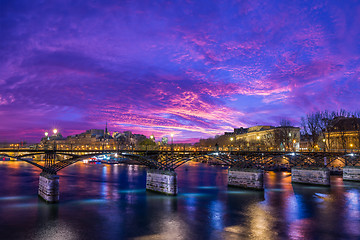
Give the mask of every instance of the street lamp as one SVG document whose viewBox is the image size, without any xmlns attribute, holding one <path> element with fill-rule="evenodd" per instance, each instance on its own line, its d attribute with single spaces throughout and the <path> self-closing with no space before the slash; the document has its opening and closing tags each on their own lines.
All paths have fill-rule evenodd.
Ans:
<svg viewBox="0 0 360 240">
<path fill-rule="evenodd" d="M 154 141 L 154 136 L 152 135 L 151 134 L 149 138 L 151 142 Z M 150 144 L 150 142 L 149 142 L 147 143 L 146 144 L 146 151 L 148 151 L 148 148 Z"/>
<path fill-rule="evenodd" d="M 260 148 L 260 136 L 257 136 L 256 138 L 258 141 L 258 147 L 257 149 L 259 152 Z"/>
<path fill-rule="evenodd" d="M 230 139 L 231 143 L 230 147 L 230 151 L 232 151 L 232 143 L 234 139 L 232 136 Z"/>
<path fill-rule="evenodd" d="M 173 151 L 173 139 L 174 135 L 175 134 L 171 133 L 171 151 Z"/>
<path fill-rule="evenodd" d="M 43 147 L 46 148 L 47 148 L 48 141 L 50 140 L 49 135 L 49 133 L 47 131 L 43 134 L 45 135 L 45 139 L 43 143 Z"/>
<path fill-rule="evenodd" d="M 45 134 L 45 140 L 50 140 L 49 135 L 49 133 L 47 131 L 43 134 Z"/>
<path fill-rule="evenodd" d="M 297 150 L 296 149 L 296 139 L 293 139 L 293 151 Z"/>
<path fill-rule="evenodd" d="M 55 129 L 53 131 L 54 135 L 56 135 L 58 131 L 59 130 Z"/>
</svg>

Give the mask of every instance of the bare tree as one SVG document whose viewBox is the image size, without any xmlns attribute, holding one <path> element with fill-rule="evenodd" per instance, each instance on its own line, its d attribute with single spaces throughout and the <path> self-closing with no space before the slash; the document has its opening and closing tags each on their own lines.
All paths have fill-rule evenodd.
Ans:
<svg viewBox="0 0 360 240">
<path fill-rule="evenodd" d="M 331 150 L 333 147 L 333 141 L 334 143 L 332 136 L 333 129 L 331 125 L 333 121 L 335 116 L 335 112 L 331 112 L 331 113 L 326 110 L 322 112 L 320 112 L 321 116 L 320 123 L 321 133 L 321 137 L 320 142 L 322 141 L 323 146 L 324 144 L 324 150 L 327 151 Z"/>
<path fill-rule="evenodd" d="M 242 138 L 238 138 L 240 139 L 236 139 L 236 144 L 239 148 L 241 150 L 248 150 L 249 143 L 246 139 Z"/>
<path fill-rule="evenodd" d="M 354 140 L 355 147 L 359 150 L 360 150 L 360 111 L 355 111 L 353 114 L 353 119 L 354 117 L 353 123 L 355 134 L 354 138 L 355 142 Z"/>
<path fill-rule="evenodd" d="M 348 129 L 347 128 L 346 124 L 340 120 L 350 117 L 350 113 L 343 109 L 338 110 L 340 111 L 334 113 L 334 119 L 335 123 L 334 124 L 334 128 L 339 134 L 339 138 L 341 145 L 342 149 L 346 151 L 347 145 L 347 140 L 346 133 Z"/>
<path fill-rule="evenodd" d="M 234 145 L 235 141 L 234 141 L 236 136 L 234 135 L 216 135 L 214 138 L 202 139 L 199 140 L 199 143 L 196 144 L 196 146 L 205 147 L 213 147 L 216 145 L 222 147 L 227 146 Z M 233 138 L 233 141 L 231 141 L 231 138 Z"/>
<path fill-rule="evenodd" d="M 310 143 L 312 149 L 313 147 L 313 150 L 318 143 L 319 138 L 322 133 L 321 124 L 321 119 L 322 117 L 320 112 L 316 112 L 316 113 L 307 114 L 306 117 L 302 117 L 301 119 L 302 125 L 301 123 L 304 133 L 307 134 L 310 138 Z"/>
<path fill-rule="evenodd" d="M 280 142 L 280 146 L 282 144 L 286 151 L 291 150 L 292 148 L 292 138 L 295 137 L 290 134 L 292 134 L 291 131 L 293 127 L 290 122 L 289 120 L 283 119 L 281 120 L 280 121 L 280 125 L 275 131 L 275 142 L 278 143 Z"/>
<path fill-rule="evenodd" d="M 273 149 L 278 150 L 280 143 L 278 145 L 276 142 L 276 135 L 274 131 L 271 131 L 264 135 L 263 138 L 264 148 L 269 151 L 269 150 Z"/>
</svg>

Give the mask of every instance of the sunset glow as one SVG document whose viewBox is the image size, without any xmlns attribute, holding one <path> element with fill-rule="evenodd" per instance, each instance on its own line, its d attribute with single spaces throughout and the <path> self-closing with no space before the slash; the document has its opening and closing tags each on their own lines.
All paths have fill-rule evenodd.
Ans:
<svg viewBox="0 0 360 240">
<path fill-rule="evenodd" d="M 360 109 L 360 4 L 356 1 L 259 1 L 101 1 L 23 1 L 1 1 L 0 25 L 0 141 L 39 141 L 45 132 L 55 128 L 64 136 L 85 131 L 91 128 L 104 128 L 107 121 L 110 132 L 127 130 L 149 136 L 153 133 L 156 139 L 174 134 L 174 142 L 192 142 L 241 127 L 253 126 L 257 124 L 278 125 L 280 119 L 286 118 L 296 125 L 300 125 L 300 117 L 312 111 L 346 109 L 351 111 Z"/>
</svg>

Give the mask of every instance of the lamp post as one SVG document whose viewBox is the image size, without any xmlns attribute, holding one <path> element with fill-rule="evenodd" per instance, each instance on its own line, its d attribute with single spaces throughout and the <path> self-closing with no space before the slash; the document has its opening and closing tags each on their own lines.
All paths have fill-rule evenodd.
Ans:
<svg viewBox="0 0 360 240">
<path fill-rule="evenodd" d="M 154 137 L 155 136 L 151 135 L 150 136 L 151 141 L 154 141 Z"/>
<path fill-rule="evenodd" d="M 232 136 L 230 139 L 231 143 L 230 148 L 230 153 L 232 150 L 232 148 L 233 144 L 232 146 L 234 138 Z"/>
<path fill-rule="evenodd" d="M 173 151 L 173 139 L 174 135 L 175 134 L 171 133 L 171 151 Z"/>
<path fill-rule="evenodd" d="M 49 133 L 47 131 L 44 133 L 45 136 L 44 146 L 43 146 L 45 150 L 47 148 L 47 144 L 50 139 L 49 138 Z"/>
</svg>

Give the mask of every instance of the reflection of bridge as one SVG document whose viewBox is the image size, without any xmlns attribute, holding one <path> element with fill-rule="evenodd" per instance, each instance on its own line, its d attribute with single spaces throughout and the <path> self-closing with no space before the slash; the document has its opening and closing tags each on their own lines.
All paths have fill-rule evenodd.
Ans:
<svg viewBox="0 0 360 240">
<path fill-rule="evenodd" d="M 305 173 L 294 170 L 293 173 L 294 178 L 301 182 L 314 183 L 313 178 L 317 178 L 321 185 L 329 183 L 329 172 L 326 168 L 333 167 L 340 167 L 345 169 L 349 166 L 352 166 L 350 175 L 352 180 L 360 179 L 360 167 L 360 153 L 328 152 L 277 152 L 243 151 L 153 151 L 119 150 L 57 150 L 55 145 L 53 149 L 44 149 L 40 150 L 28 149 L 0 149 L 0 155 L 24 161 L 29 163 L 41 169 L 39 188 L 39 195 L 49 202 L 58 201 L 59 195 L 58 191 L 59 181 L 58 171 L 78 161 L 95 156 L 107 154 L 116 154 L 118 158 L 132 159 L 145 166 L 149 169 L 147 173 L 147 189 L 153 190 L 173 195 L 177 194 L 176 174 L 174 170 L 188 161 L 197 161 L 220 164 L 230 166 L 229 173 L 229 185 L 248 187 L 259 189 L 263 189 L 263 170 L 269 170 L 284 169 L 288 170 L 298 168 L 305 170 Z M 42 155 L 43 162 L 35 161 L 34 158 Z M 315 176 L 309 176 L 315 172 L 308 171 L 321 169 L 322 172 L 316 172 Z M 354 169 L 359 172 L 354 173 Z"/>
</svg>

